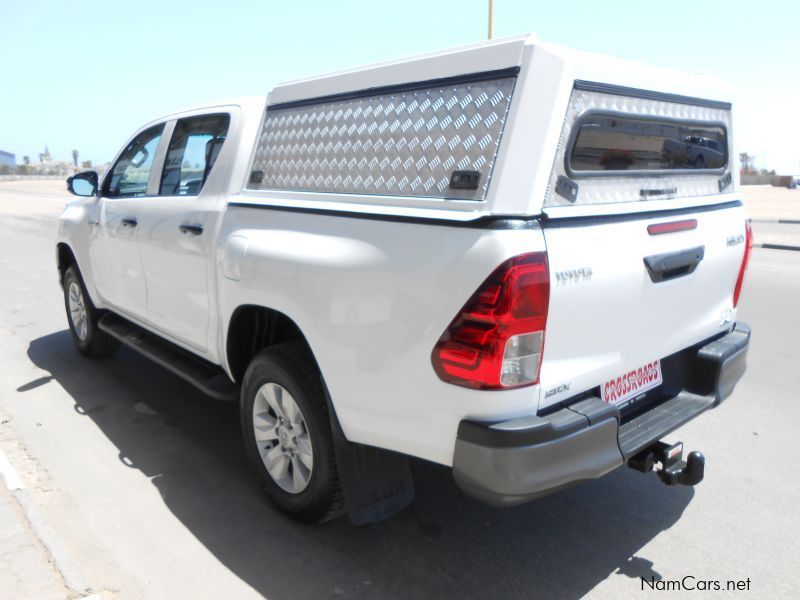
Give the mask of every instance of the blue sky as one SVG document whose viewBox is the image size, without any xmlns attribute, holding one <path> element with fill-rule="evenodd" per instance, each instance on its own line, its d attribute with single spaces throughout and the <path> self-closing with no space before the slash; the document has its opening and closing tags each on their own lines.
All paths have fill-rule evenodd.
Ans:
<svg viewBox="0 0 800 600">
<path fill-rule="evenodd" d="M 232 96 L 265 94 L 275 82 L 485 39 L 487 0 L 399 0 L 391 2 L 344 0 L 273 1 L 269 0 L 118 1 L 2 0 L 0 11 L 1 66 L 0 71 L 0 149 L 34 157 L 48 144 L 54 157 L 69 160 L 72 148 L 79 149 L 81 160 L 105 161 L 111 158 L 129 135 L 145 121 L 184 106 Z M 736 147 L 757 156 L 757 164 L 800 173 L 800 2 L 771 0 L 749 3 L 713 0 L 660 2 L 495 0 L 495 37 L 533 31 L 547 41 L 676 68 L 708 71 L 731 82 L 739 91 L 736 99 Z"/>
</svg>

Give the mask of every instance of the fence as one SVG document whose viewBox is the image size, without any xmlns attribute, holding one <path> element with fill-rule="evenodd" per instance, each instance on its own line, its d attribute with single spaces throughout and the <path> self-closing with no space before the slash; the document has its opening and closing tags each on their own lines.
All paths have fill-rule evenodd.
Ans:
<svg viewBox="0 0 800 600">
<path fill-rule="evenodd" d="M 64 182 L 69 175 L 0 175 L 0 182 L 5 181 L 35 180 L 64 180 Z"/>
<path fill-rule="evenodd" d="M 742 185 L 768 185 L 772 184 L 773 175 L 764 175 L 742 174 L 741 177 L 741 181 Z"/>
</svg>

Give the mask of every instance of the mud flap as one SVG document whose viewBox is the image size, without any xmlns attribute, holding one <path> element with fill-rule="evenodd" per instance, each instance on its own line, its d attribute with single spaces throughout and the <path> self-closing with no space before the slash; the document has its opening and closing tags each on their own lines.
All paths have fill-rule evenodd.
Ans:
<svg viewBox="0 0 800 600">
<path fill-rule="evenodd" d="M 350 442 L 345 438 L 334 412 L 331 407 L 330 413 L 336 459 L 344 498 L 345 508 L 352 523 L 357 526 L 372 524 L 392 516 L 412 503 L 414 499 L 414 488 L 407 456 L 370 446 Z"/>
</svg>

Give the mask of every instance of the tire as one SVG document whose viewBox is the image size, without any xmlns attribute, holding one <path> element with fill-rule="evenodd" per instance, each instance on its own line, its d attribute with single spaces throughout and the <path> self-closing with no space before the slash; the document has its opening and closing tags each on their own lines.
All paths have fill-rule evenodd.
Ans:
<svg viewBox="0 0 800 600">
<path fill-rule="evenodd" d="M 109 356 L 115 352 L 119 345 L 118 341 L 99 329 L 96 324 L 100 316 L 99 312 L 92 303 L 76 265 L 72 265 L 67 270 L 63 279 L 64 298 L 68 324 L 73 342 L 77 350 L 86 357 L 104 357 Z"/>
<path fill-rule="evenodd" d="M 307 523 L 325 522 L 343 514 L 343 502 L 335 458 L 329 411 L 321 377 L 315 361 L 307 347 L 302 342 L 288 342 L 265 349 L 254 357 L 246 370 L 241 390 L 240 415 L 246 453 L 265 491 L 275 506 L 295 520 Z"/>
</svg>

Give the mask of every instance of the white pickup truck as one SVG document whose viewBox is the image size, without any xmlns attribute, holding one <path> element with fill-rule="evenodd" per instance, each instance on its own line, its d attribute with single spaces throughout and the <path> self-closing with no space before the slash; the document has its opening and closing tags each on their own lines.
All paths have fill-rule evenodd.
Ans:
<svg viewBox="0 0 800 600">
<path fill-rule="evenodd" d="M 397 511 L 413 500 L 408 455 L 447 465 L 465 493 L 497 506 L 521 503 L 625 465 L 656 473 L 668 484 L 694 485 L 703 478 L 704 456 L 661 441 L 664 436 L 728 397 L 744 372 L 750 329 L 734 319 L 752 239 L 740 196 L 728 98 L 716 80 L 561 48 L 524 35 L 282 84 L 263 98 L 230 101 L 168 115 L 145 124 L 126 143 L 102 180 L 92 171 L 70 177 L 67 188 L 81 198 L 67 205 L 58 223 L 57 260 L 72 338 L 86 356 L 108 356 L 121 341 L 215 397 L 239 402 L 245 449 L 274 504 L 299 520 L 316 522 L 347 512 L 355 523 L 369 523 Z M 666 149 L 689 136 L 716 141 L 715 160 L 678 159 Z"/>
</svg>

